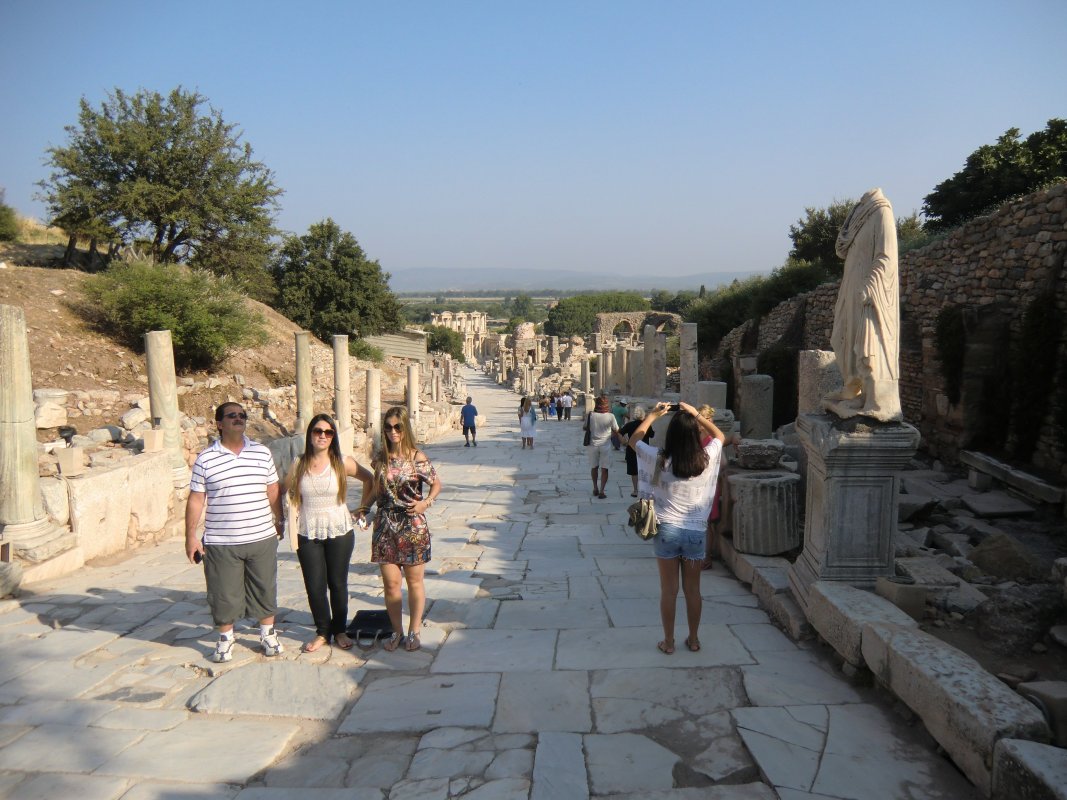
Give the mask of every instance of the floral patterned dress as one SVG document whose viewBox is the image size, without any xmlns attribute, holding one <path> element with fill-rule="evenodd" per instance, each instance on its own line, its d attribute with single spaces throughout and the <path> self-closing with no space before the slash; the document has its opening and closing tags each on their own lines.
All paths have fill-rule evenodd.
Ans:
<svg viewBox="0 0 1067 800">
<path fill-rule="evenodd" d="M 431 544 L 429 528 L 424 514 L 408 514 L 407 504 L 423 500 L 422 484 L 431 486 L 437 477 L 434 467 L 421 452 L 417 461 L 410 458 L 389 457 L 377 498 L 378 510 L 375 516 L 371 555 L 371 562 L 404 565 L 417 565 L 427 563 L 431 555 Z"/>
</svg>

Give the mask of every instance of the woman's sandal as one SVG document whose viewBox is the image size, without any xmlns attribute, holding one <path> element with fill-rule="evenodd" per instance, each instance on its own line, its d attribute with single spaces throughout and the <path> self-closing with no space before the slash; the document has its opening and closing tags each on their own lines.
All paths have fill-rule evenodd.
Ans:
<svg viewBox="0 0 1067 800">
<path fill-rule="evenodd" d="M 604 493 L 602 492 L 598 494 L 598 498 L 601 499 L 607 499 L 607 495 Z"/>
<path fill-rule="evenodd" d="M 396 650 L 404 638 L 402 634 L 395 631 L 389 638 L 383 642 L 382 647 L 387 652 L 392 652 Z"/>
<path fill-rule="evenodd" d="M 700 640 L 694 637 L 687 637 L 685 640 L 685 644 L 687 648 L 690 652 L 697 652 L 701 650 Z"/>
<path fill-rule="evenodd" d="M 327 639 L 317 634 L 313 639 L 303 645 L 302 652 L 307 653 L 314 653 L 328 643 Z"/>
<path fill-rule="evenodd" d="M 345 650 L 351 649 L 353 645 L 353 641 L 348 637 L 346 633 L 342 632 L 335 635 L 334 639 L 335 643 L 340 649 Z"/>
<path fill-rule="evenodd" d="M 421 647 L 421 643 L 419 633 L 415 632 L 411 632 L 407 637 L 405 647 L 406 651 L 411 652 L 418 651 Z"/>
<path fill-rule="evenodd" d="M 663 653 L 669 655 L 674 654 L 674 640 L 672 639 L 668 640 L 666 639 L 661 641 L 657 644 L 657 648 Z"/>
</svg>

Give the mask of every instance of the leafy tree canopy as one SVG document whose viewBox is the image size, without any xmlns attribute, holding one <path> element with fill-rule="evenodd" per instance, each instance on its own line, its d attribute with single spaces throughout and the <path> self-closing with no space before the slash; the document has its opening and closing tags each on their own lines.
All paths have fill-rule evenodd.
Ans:
<svg viewBox="0 0 1067 800">
<path fill-rule="evenodd" d="M 369 260 L 353 235 L 343 230 L 330 218 L 310 226 L 307 234 L 285 238 L 272 268 L 278 291 L 275 307 L 287 317 L 324 340 L 334 334 L 365 336 L 397 331 L 401 326 L 400 305 L 388 286 L 389 273 L 383 273 L 378 262 Z"/>
<path fill-rule="evenodd" d="M 427 349 L 431 352 L 442 352 L 450 355 L 461 363 L 465 361 L 463 349 L 464 338 L 462 334 L 445 326 L 427 325 L 423 327 L 429 334 L 427 341 Z"/>
<path fill-rule="evenodd" d="M 698 298 L 698 292 L 689 290 L 681 290 L 674 294 L 664 290 L 654 290 L 651 295 L 650 304 L 653 310 L 662 311 L 684 315 L 689 306 Z"/>
<path fill-rule="evenodd" d="M 117 89 L 96 109 L 82 98 L 77 124 L 65 127 L 69 140 L 67 146 L 48 148 L 46 162 L 54 172 L 40 184 L 53 223 L 71 234 L 148 247 L 146 253 L 158 262 L 195 261 L 217 273 L 241 275 L 249 286 L 262 276 L 267 264 L 267 242 L 274 233 L 273 218 L 280 189 L 274 185 L 272 172 L 253 158 L 251 145 L 240 142 L 240 133 L 213 108 L 203 109 L 206 98 L 178 87 L 165 96 L 144 90 L 131 95 Z"/>
<path fill-rule="evenodd" d="M 943 231 L 990 210 L 1013 197 L 1033 191 L 1054 180 L 1067 178 L 1067 120 L 1054 118 L 1049 120 L 1045 129 L 1033 133 L 1024 140 L 1018 128 L 1010 128 L 993 144 L 981 146 L 967 157 L 963 169 L 939 184 L 924 198 L 923 211 L 926 220 L 925 227 L 931 231 Z"/>
<path fill-rule="evenodd" d="M 19 228 L 17 216 L 14 209 L 5 204 L 5 190 L 0 187 L 0 241 L 13 241 L 18 237 Z"/>
<path fill-rule="evenodd" d="M 650 309 L 649 302 L 637 292 L 600 292 L 561 299 L 556 306 L 549 310 L 544 327 L 545 334 L 570 337 L 576 335 L 585 336 L 593 330 L 598 313 L 626 311 L 645 311 Z"/>
<path fill-rule="evenodd" d="M 794 245 L 789 254 L 789 258 L 795 261 L 802 261 L 836 267 L 836 272 L 840 275 L 844 262 L 835 254 L 836 242 L 839 232 L 856 201 L 849 199 L 840 201 L 835 200 L 826 208 L 809 207 L 805 209 L 805 217 L 789 227 L 789 235 Z"/>
</svg>

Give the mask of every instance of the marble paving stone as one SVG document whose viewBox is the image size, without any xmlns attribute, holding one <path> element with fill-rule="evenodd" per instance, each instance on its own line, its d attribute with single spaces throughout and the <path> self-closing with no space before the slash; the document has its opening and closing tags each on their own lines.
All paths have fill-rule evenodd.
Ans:
<svg viewBox="0 0 1067 800">
<path fill-rule="evenodd" d="M 779 800 L 840 800 L 840 798 L 833 798 L 827 795 L 817 794 L 781 787 L 775 787 Z"/>
<path fill-rule="evenodd" d="M 118 634 L 107 631 L 87 631 L 59 629 L 39 638 L 29 640 L 22 648 L 0 650 L 0 675 L 6 676 L 5 685 L 12 679 L 28 672 L 35 672 L 45 665 L 58 661 L 67 662 L 72 661 L 116 639 Z M 62 697 L 74 696 L 63 692 Z"/>
<path fill-rule="evenodd" d="M 604 601 L 604 605 L 614 627 L 644 627 L 660 625 L 660 614 L 658 601 L 643 599 L 613 599 Z M 712 623 L 727 623 L 732 627 L 734 623 L 766 623 L 769 619 L 766 612 L 758 608 L 750 608 L 716 600 L 704 601 L 702 606 L 701 625 Z M 685 598 L 679 593 L 676 609 L 676 626 L 683 626 L 685 618 Z"/>
<path fill-rule="evenodd" d="M 120 707 L 115 703 L 92 701 L 81 701 L 75 702 L 51 700 L 35 700 L 15 706 L 0 708 L 0 725 L 27 725 L 36 726 L 46 724 L 55 724 L 78 727 L 91 725 L 107 714 Z"/>
<path fill-rule="evenodd" d="M 18 726 L 2 724 L 0 727 L 0 748 L 24 735 L 33 729 L 33 726 Z"/>
<path fill-rule="evenodd" d="M 496 714 L 493 725 L 493 732 L 519 732 L 570 731 L 582 733 L 592 731 L 588 674 L 580 671 L 561 672 L 524 672 L 504 673 L 501 678 Z"/>
<path fill-rule="evenodd" d="M 484 773 L 486 779 L 493 780 L 512 778 L 519 778 L 526 780 L 531 774 L 533 766 L 534 751 L 529 749 L 512 749 L 499 752 Z"/>
<path fill-rule="evenodd" d="M 613 794 L 610 800 L 778 800 L 774 790 L 760 782 L 740 785 L 730 785 L 645 792 L 638 794 L 629 793 Z"/>
<path fill-rule="evenodd" d="M 430 748 L 419 750 L 412 760 L 406 777 L 417 780 L 441 777 L 458 777 L 466 775 L 481 775 L 495 757 L 495 751 L 488 750 L 459 751 Z"/>
<path fill-rule="evenodd" d="M 926 749 L 913 744 L 904 724 L 885 711 L 874 706 L 864 704 L 833 707 L 829 708 L 829 727 L 825 747 L 817 776 L 811 788 L 813 792 L 854 800 L 896 800 L 901 797 L 916 796 L 929 800 L 977 800 L 979 794 L 953 767 Z"/>
<path fill-rule="evenodd" d="M 560 798 L 571 798 L 577 800 L 588 798 L 588 780 L 581 736 L 571 733 L 549 732 L 539 735 L 535 756 L 530 800 L 556 800 Z"/>
<path fill-rule="evenodd" d="M 122 705 L 92 723 L 93 727 L 112 729 L 155 731 L 170 730 L 189 718 L 188 711 L 173 709 L 148 709 Z"/>
<path fill-rule="evenodd" d="M 524 629 L 529 630 L 548 629 L 602 628 L 608 626 L 608 616 L 603 603 L 598 600 L 565 600 L 563 601 L 528 601 L 508 602 L 502 604 L 494 626 L 495 630 L 508 629 Z"/>
<path fill-rule="evenodd" d="M 677 721 L 689 715 L 703 715 L 738 707 L 746 702 L 738 669 L 694 669 L 672 672 L 667 680 L 661 670 L 649 669 L 612 669 L 593 673 L 590 689 L 598 733 L 613 733 L 643 729 Z"/>
<path fill-rule="evenodd" d="M 346 734 L 386 731 L 416 731 L 445 726 L 461 726 L 488 727 L 492 720 L 499 683 L 499 674 L 471 674 L 467 675 L 437 675 L 429 677 L 388 677 L 376 679 L 356 702 L 352 710 L 340 725 L 338 733 Z"/>
<path fill-rule="evenodd" d="M 674 786 L 673 767 L 679 760 L 679 756 L 644 736 L 628 733 L 610 735 L 590 734 L 585 736 L 584 741 L 591 793 L 595 795 L 625 792 L 637 792 L 669 789 Z"/>
<path fill-rule="evenodd" d="M 619 557 L 614 556 L 596 556 L 596 563 L 602 574 L 606 576 L 620 576 L 641 575 L 646 576 L 656 569 L 654 561 L 630 557 Z"/>
<path fill-rule="evenodd" d="M 673 669 L 748 664 L 752 664 L 754 660 L 725 625 L 710 625 L 701 626 L 701 651 L 692 653 L 685 649 L 680 640 L 675 655 L 667 656 L 658 650 L 656 644 L 662 637 L 662 627 L 639 627 L 611 628 L 592 631 L 560 631 L 556 669 L 594 670 L 598 669 L 664 667 Z"/>
<path fill-rule="evenodd" d="M 300 800 L 382 800 L 384 794 L 382 790 L 374 788 L 302 788 L 299 793 Z M 242 790 L 236 794 L 235 800 L 292 800 L 294 793 L 290 788 L 253 787 Z"/>
<path fill-rule="evenodd" d="M 116 775 L 174 781 L 188 780 L 191 769 L 195 769 L 196 779 L 205 783 L 244 783 L 252 776 L 274 763 L 299 729 L 296 723 L 290 721 L 194 718 L 169 731 L 147 733 L 143 739 L 110 759 L 96 770 L 97 774 Z M 100 730 L 101 734 L 117 734 L 128 732 Z"/>
<path fill-rule="evenodd" d="M 649 600 L 658 603 L 660 592 L 660 585 L 658 575 L 654 570 L 655 565 L 650 562 L 648 573 L 644 575 L 610 576 L 605 576 L 600 579 L 607 599 L 628 599 L 639 598 Z"/>
<path fill-rule="evenodd" d="M 363 669 L 342 669 L 326 666 L 287 662 L 253 663 L 239 670 L 230 672 L 218 678 L 193 698 L 189 708 L 194 712 L 236 715 L 260 715 L 276 717 L 297 717 L 311 719 L 335 719 L 356 693 L 364 674 Z"/>
<path fill-rule="evenodd" d="M 472 600 L 476 596 L 480 584 L 480 580 L 471 576 L 458 573 L 448 573 L 438 577 L 426 576 L 425 581 L 426 595 L 428 599 L 447 599 Z"/>
<path fill-rule="evenodd" d="M 563 579 L 573 576 L 592 575 L 597 573 L 595 562 L 579 556 L 571 557 L 544 557 L 537 553 L 527 556 L 527 574 L 538 579 L 552 578 Z"/>
<path fill-rule="evenodd" d="M 115 800 L 123 796 L 129 786 L 128 779 L 101 776 L 48 773 L 43 773 L 31 777 L 9 792 L 5 792 L 0 785 L 0 795 L 9 800 L 47 800 L 63 798 L 78 798 L 78 800 Z"/>
<path fill-rule="evenodd" d="M 759 664 L 742 667 L 745 688 L 752 706 L 773 706 L 852 703 L 863 702 L 863 696 L 842 680 L 829 664 L 821 661 L 805 651 L 785 652 L 787 651 L 759 653 Z"/>
<path fill-rule="evenodd" d="M 604 599 L 605 595 L 598 576 L 592 575 L 586 576 L 573 576 L 568 578 L 568 595 L 569 599 Z"/>
<path fill-rule="evenodd" d="M 272 766 L 261 778 L 268 787 L 300 788 L 339 788 L 344 786 L 349 765 L 341 759 L 312 755 L 307 752 L 300 752 Z"/>
<path fill-rule="evenodd" d="M 557 633 L 553 631 L 508 631 L 467 629 L 454 631 L 442 647 L 431 668 L 432 673 L 473 673 L 548 670 L 552 669 Z"/>
<path fill-rule="evenodd" d="M 731 624 L 730 629 L 750 652 L 787 651 L 794 651 L 798 650 L 797 645 L 774 626 L 768 623 L 762 624 Z"/>
<path fill-rule="evenodd" d="M 506 779 L 489 781 L 471 790 L 462 792 L 462 797 L 466 800 L 525 800 L 529 797 L 530 785 L 529 780 L 510 778 Z M 457 796 L 454 792 L 452 796 Z"/>
<path fill-rule="evenodd" d="M 733 783 L 757 778 L 758 770 L 740 735 L 734 731 L 730 721 L 730 711 L 701 717 L 697 727 L 702 740 L 708 741 L 708 746 L 688 762 L 693 769 L 706 775 L 716 782 Z M 709 723 L 720 718 L 723 722 L 717 725 Z"/>
<path fill-rule="evenodd" d="M 486 731 L 474 728 L 452 727 L 440 727 L 426 733 L 419 739 L 418 749 L 428 748 L 445 749 L 457 748 L 486 738 Z"/>
<path fill-rule="evenodd" d="M 0 749 L 0 770 L 35 771 L 46 765 L 57 772 L 86 773 L 94 771 L 111 758 L 139 740 L 143 736 L 143 732 L 95 730 L 89 735 L 84 727 L 45 723 Z"/>
</svg>

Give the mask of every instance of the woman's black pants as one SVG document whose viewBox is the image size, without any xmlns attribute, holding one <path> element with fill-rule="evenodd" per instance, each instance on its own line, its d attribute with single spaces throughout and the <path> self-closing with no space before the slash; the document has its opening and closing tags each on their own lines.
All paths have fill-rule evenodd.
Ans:
<svg viewBox="0 0 1067 800">
<path fill-rule="evenodd" d="M 354 533 L 351 529 L 343 536 L 320 540 L 300 537 L 297 551 L 309 603 L 317 634 L 330 641 L 337 634 L 345 631 L 347 623 L 348 597 L 348 570 L 354 547 Z"/>
</svg>

